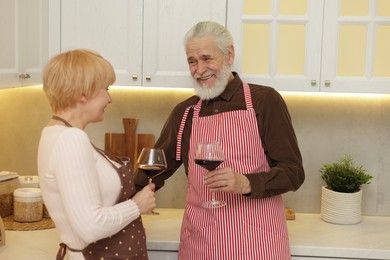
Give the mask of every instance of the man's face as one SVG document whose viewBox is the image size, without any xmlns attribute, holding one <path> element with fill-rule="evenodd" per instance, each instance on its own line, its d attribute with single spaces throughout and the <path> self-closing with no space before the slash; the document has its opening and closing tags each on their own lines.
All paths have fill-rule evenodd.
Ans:
<svg viewBox="0 0 390 260">
<path fill-rule="evenodd" d="M 195 90 L 202 99 L 210 99 L 215 97 L 222 93 L 231 77 L 232 77 L 230 67 L 232 60 L 232 54 L 224 55 L 217 47 L 215 38 L 211 36 L 205 36 L 201 37 L 196 37 L 189 40 L 186 47 L 187 59 L 189 66 L 190 72 L 196 82 Z"/>
</svg>

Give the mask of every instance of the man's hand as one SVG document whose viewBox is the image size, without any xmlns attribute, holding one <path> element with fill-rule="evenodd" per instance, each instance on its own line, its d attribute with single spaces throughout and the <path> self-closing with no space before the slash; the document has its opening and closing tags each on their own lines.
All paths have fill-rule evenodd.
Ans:
<svg viewBox="0 0 390 260">
<path fill-rule="evenodd" d="M 230 168 L 223 168 L 211 171 L 204 176 L 204 182 L 210 190 L 212 192 L 220 192 L 220 191 L 233 193 L 240 194 L 247 194 L 251 192 L 250 182 L 246 176 L 235 172 Z"/>
</svg>

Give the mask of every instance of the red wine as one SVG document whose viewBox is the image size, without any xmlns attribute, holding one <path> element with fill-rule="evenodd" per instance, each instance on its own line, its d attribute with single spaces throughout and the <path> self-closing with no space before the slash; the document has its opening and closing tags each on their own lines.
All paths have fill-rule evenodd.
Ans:
<svg viewBox="0 0 390 260">
<path fill-rule="evenodd" d="M 152 177 L 157 174 L 161 172 L 161 171 L 166 169 L 166 167 L 164 165 L 160 164 L 148 165 L 144 164 L 140 164 L 139 166 L 138 164 L 138 168 L 144 171 L 148 176 Z"/>
<path fill-rule="evenodd" d="M 210 171 L 215 169 L 224 161 L 220 160 L 209 160 L 199 159 L 195 159 L 195 163 L 205 168 Z"/>
</svg>

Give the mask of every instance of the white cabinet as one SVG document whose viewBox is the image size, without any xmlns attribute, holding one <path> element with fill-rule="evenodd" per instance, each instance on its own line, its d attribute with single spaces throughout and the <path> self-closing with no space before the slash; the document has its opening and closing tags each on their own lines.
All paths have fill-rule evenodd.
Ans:
<svg viewBox="0 0 390 260">
<path fill-rule="evenodd" d="M 60 23 L 56 23 L 56 18 L 53 19 L 53 23 L 49 24 L 49 10 L 58 3 L 54 0 L 0 0 L 0 88 L 5 88 L 34 85 L 42 83 L 42 71 L 47 62 L 55 44 L 49 35 L 50 31 L 59 31 L 55 27 Z M 51 15 L 55 18 L 59 14 L 54 11 Z"/>
<path fill-rule="evenodd" d="M 228 20 L 227 25 L 233 36 L 235 43 L 235 61 L 233 69 L 240 73 L 241 77 L 248 82 L 272 86 L 279 90 L 314 91 L 319 91 L 318 83 L 311 85 L 311 82 L 319 82 L 321 33 L 322 21 L 322 7 L 318 0 L 308 0 L 307 5 L 303 3 L 298 7 L 293 5 L 289 8 L 284 6 L 289 1 L 229 1 L 228 8 Z"/>
<path fill-rule="evenodd" d="M 321 91 L 327 91 L 367 93 L 390 93 L 390 1 L 372 0 L 346 1 L 347 0 L 327 1 L 324 0 L 324 17 L 322 45 Z"/>
<path fill-rule="evenodd" d="M 79 48 L 85 48 L 93 50 L 99 53 L 112 63 L 115 68 L 118 83 L 125 84 L 140 85 L 142 72 L 142 15 L 143 5 L 142 0 L 117 0 L 113 1 L 99 0 L 61 0 L 61 52 L 72 49 Z M 134 76 L 134 81 L 131 77 Z"/>
<path fill-rule="evenodd" d="M 226 0 L 193 0 L 189 1 L 175 0 L 117 0 L 113 1 L 99 0 L 62 0 L 61 9 L 61 51 L 77 48 L 86 48 L 94 50 L 101 54 L 113 64 L 117 77 L 116 85 L 179 87 L 187 87 L 192 85 L 188 70 L 183 43 L 184 34 L 192 25 L 201 20 L 215 20 L 225 25 L 226 9 Z"/>
<path fill-rule="evenodd" d="M 331 92 L 390 93 L 390 26 L 390 1 L 372 0 L 361 0 L 357 1 L 337 0 L 328 1 L 322 0 L 293 0 L 287 1 L 277 0 L 245 1 L 228 1 L 228 20 L 227 25 L 235 38 L 236 48 L 236 61 L 233 68 L 242 75 L 243 79 L 249 82 L 268 85 L 282 91 Z"/>
</svg>

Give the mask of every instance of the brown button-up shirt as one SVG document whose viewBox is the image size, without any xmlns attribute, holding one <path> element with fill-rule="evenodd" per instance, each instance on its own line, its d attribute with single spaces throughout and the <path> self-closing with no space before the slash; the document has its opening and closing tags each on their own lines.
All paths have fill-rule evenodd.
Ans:
<svg viewBox="0 0 390 260">
<path fill-rule="evenodd" d="M 249 84 L 254 109 L 255 109 L 259 133 L 267 159 L 271 169 L 268 173 L 263 172 L 247 174 L 245 176 L 249 179 L 251 187 L 251 193 L 247 195 L 250 198 L 262 198 L 297 190 L 303 182 L 305 177 L 302 163 L 302 159 L 288 110 L 286 105 L 280 94 L 272 88 L 253 84 Z M 191 109 L 188 115 L 183 133 L 181 155 L 181 161 L 176 161 L 176 151 L 177 139 L 179 128 L 185 109 L 190 106 L 196 104 L 199 100 L 199 96 L 192 96 L 175 107 L 168 118 L 163 128 L 160 136 L 155 145 L 156 148 L 163 148 L 166 153 L 168 167 L 167 171 L 154 179 L 157 188 L 159 188 L 164 184 L 164 180 L 168 178 L 179 168 L 183 162 L 186 174 L 188 175 L 188 153 L 191 131 L 193 111 Z M 219 96 L 211 100 L 203 101 L 199 117 L 236 110 L 245 110 L 246 107 L 243 90 L 243 84 L 238 74 L 233 72 L 235 77 L 227 86 L 224 92 Z M 146 184 L 146 179 L 139 174 L 136 181 L 139 184 Z"/>
</svg>

